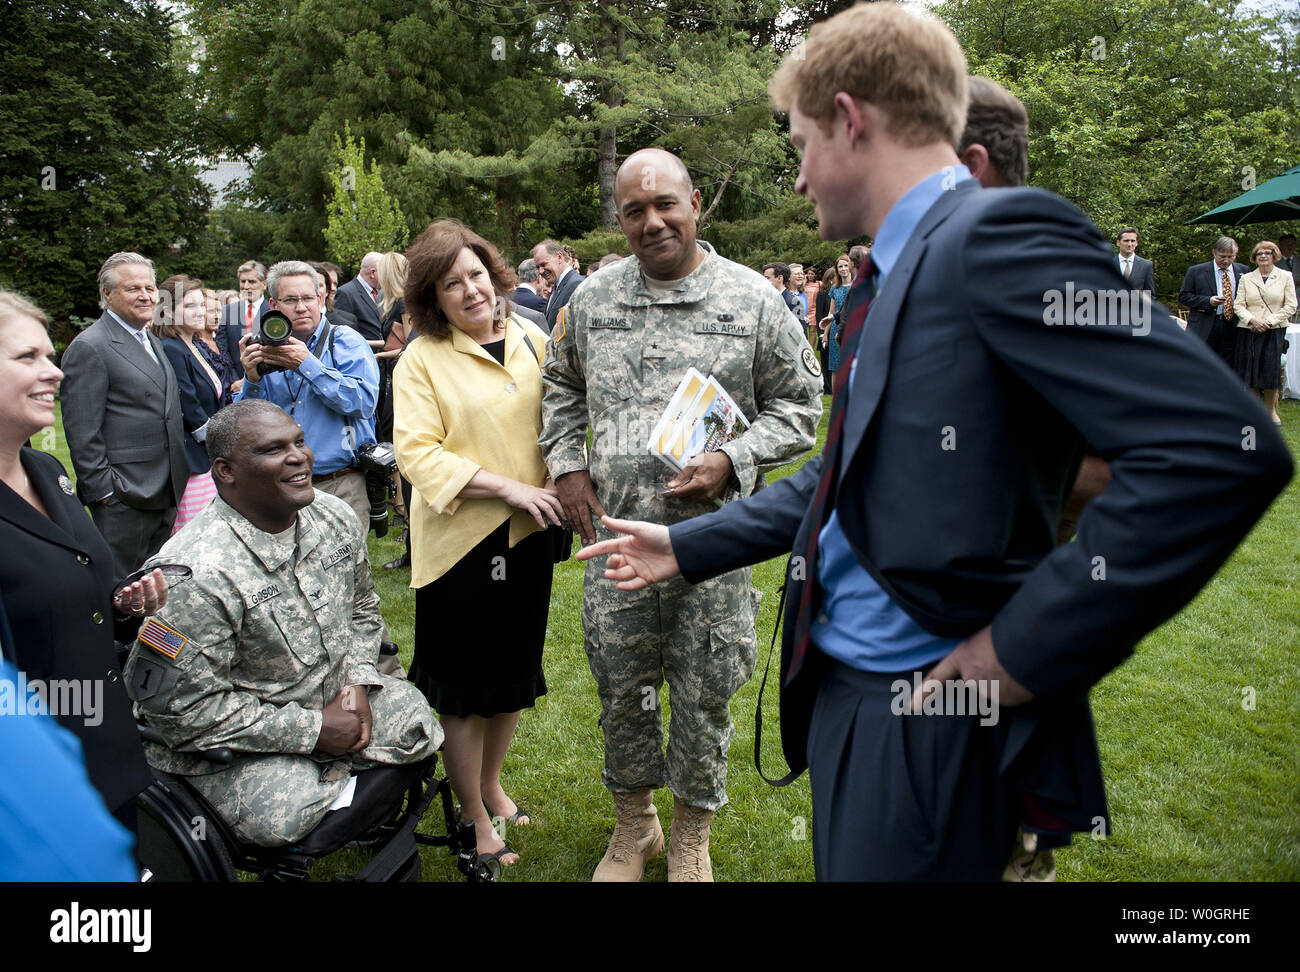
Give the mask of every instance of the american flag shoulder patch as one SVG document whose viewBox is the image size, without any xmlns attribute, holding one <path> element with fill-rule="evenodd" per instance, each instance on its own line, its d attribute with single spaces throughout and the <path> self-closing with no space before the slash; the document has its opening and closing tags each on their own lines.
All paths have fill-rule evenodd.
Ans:
<svg viewBox="0 0 1300 972">
<path fill-rule="evenodd" d="M 156 618 L 150 617 L 139 631 L 138 640 L 171 659 L 176 659 L 189 640 L 174 629 L 160 622 Z"/>
</svg>

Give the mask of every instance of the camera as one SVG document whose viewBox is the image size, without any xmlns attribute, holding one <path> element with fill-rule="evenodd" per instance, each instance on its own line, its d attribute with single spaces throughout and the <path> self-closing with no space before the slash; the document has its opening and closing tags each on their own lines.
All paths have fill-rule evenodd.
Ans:
<svg viewBox="0 0 1300 972">
<path fill-rule="evenodd" d="M 270 346 L 284 346 L 292 336 L 292 321 L 282 312 L 275 309 L 267 308 L 263 312 L 257 325 L 250 335 L 249 343 L 257 343 Z M 282 366 L 259 363 L 258 368 L 259 379 L 270 373 L 287 370 Z"/>
<path fill-rule="evenodd" d="M 371 443 L 359 448 L 356 453 L 358 464 L 365 477 L 367 497 L 370 507 L 369 527 L 378 539 L 387 535 L 389 524 L 388 501 L 394 490 L 392 475 L 397 472 L 393 443 Z"/>
</svg>

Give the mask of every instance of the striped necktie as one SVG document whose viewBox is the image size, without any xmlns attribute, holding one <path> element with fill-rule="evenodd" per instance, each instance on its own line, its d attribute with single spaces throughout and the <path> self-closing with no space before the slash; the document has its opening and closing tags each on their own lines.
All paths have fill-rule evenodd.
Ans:
<svg viewBox="0 0 1300 972">
<path fill-rule="evenodd" d="M 805 556 L 807 579 L 803 588 L 795 620 L 794 650 L 789 670 L 784 674 L 787 680 L 801 665 L 810 642 L 810 632 L 814 611 L 814 591 L 818 587 L 816 570 L 819 535 L 830 514 L 832 490 L 838 479 L 842 455 L 841 437 L 849 392 L 848 381 L 859 336 L 875 293 L 877 272 L 874 263 L 868 257 L 845 300 L 846 322 L 840 341 L 842 360 L 834 378 L 832 410 L 822 457 L 821 477 L 813 501 L 813 519 L 816 526 L 811 530 Z"/>
<path fill-rule="evenodd" d="M 135 333 L 136 338 L 150 358 L 156 365 L 160 364 L 157 356 L 151 346 L 145 328 L 140 328 Z"/>
</svg>

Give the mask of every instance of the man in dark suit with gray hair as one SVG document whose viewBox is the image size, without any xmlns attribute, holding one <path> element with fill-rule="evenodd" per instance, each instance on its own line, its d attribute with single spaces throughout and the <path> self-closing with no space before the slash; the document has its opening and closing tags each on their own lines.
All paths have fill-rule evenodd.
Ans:
<svg viewBox="0 0 1300 972">
<path fill-rule="evenodd" d="M 161 547 L 169 536 L 188 475 L 177 380 L 159 342 L 147 329 L 159 300 L 152 262 L 136 252 L 115 252 L 99 270 L 98 282 L 104 314 L 70 343 L 60 364 L 65 375 L 61 390 L 62 416 L 79 495 L 111 550 L 120 575 L 134 570 Z"/>
<path fill-rule="evenodd" d="M 1194 265 L 1187 270 L 1179 292 L 1179 303 L 1189 308 L 1188 332 L 1203 340 L 1231 370 L 1234 366 L 1237 321 L 1233 304 L 1241 277 L 1249 271 L 1249 267 L 1237 261 L 1238 243 L 1230 236 L 1220 236 L 1214 244 L 1212 260 Z"/>
<path fill-rule="evenodd" d="M 540 313 L 545 314 L 547 301 L 539 295 L 537 290 L 539 273 L 536 262 L 530 257 L 519 264 L 517 271 L 519 283 L 512 297 L 512 302 L 518 306 L 523 306 Z"/>
</svg>

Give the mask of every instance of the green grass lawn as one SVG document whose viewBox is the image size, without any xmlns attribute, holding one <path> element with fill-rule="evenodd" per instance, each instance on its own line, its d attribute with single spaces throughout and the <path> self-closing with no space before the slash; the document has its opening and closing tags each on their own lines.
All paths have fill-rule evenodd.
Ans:
<svg viewBox="0 0 1300 972">
<path fill-rule="evenodd" d="M 1103 680 L 1092 693 L 1114 829 L 1104 840 L 1078 836 L 1072 848 L 1057 853 L 1059 879 L 1073 881 L 1300 880 L 1300 603 L 1300 478 L 1292 483 L 1216 577 L 1184 611 L 1142 641 L 1131 660 Z M 600 782 L 602 739 L 598 724 L 599 705 L 583 651 L 580 615 L 583 565 L 571 560 L 556 569 L 544 663 L 549 692 L 524 714 L 503 777 L 507 791 L 533 814 L 533 826 L 512 829 L 506 837 L 523 859 L 505 872 L 505 881 L 586 881 L 603 853 L 612 825 L 612 804 Z M 761 672 L 772 634 L 783 559 L 755 567 L 754 584 L 765 594 L 758 623 L 759 673 L 736 695 L 727 806 L 716 815 L 711 848 L 717 880 L 790 881 L 813 879 L 808 776 L 779 791 L 761 781 L 752 766 L 754 715 Z M 386 571 L 378 567 L 402 553 L 394 537 L 369 541 L 383 615 L 409 664 L 415 611 L 408 570 Z M 769 776 L 782 773 L 775 687 L 770 684 L 765 708 L 764 767 Z M 425 880 L 459 880 L 453 859 L 442 849 L 424 848 Z M 1280 408 L 1291 453 L 1300 455 L 1300 403 L 1286 400 Z M 360 865 L 360 852 L 345 852 L 318 869 L 322 878 Z M 490 612 L 485 613 L 482 643 L 463 649 L 492 651 Z M 663 789 L 656 800 L 666 831 L 671 811 L 671 795 Z M 647 881 L 665 879 L 663 857 L 648 868 Z M 51 449 L 69 466 L 60 428 Z M 825 436 L 828 399 L 818 440 Z M 788 475 L 797 463 L 771 474 Z"/>
</svg>

